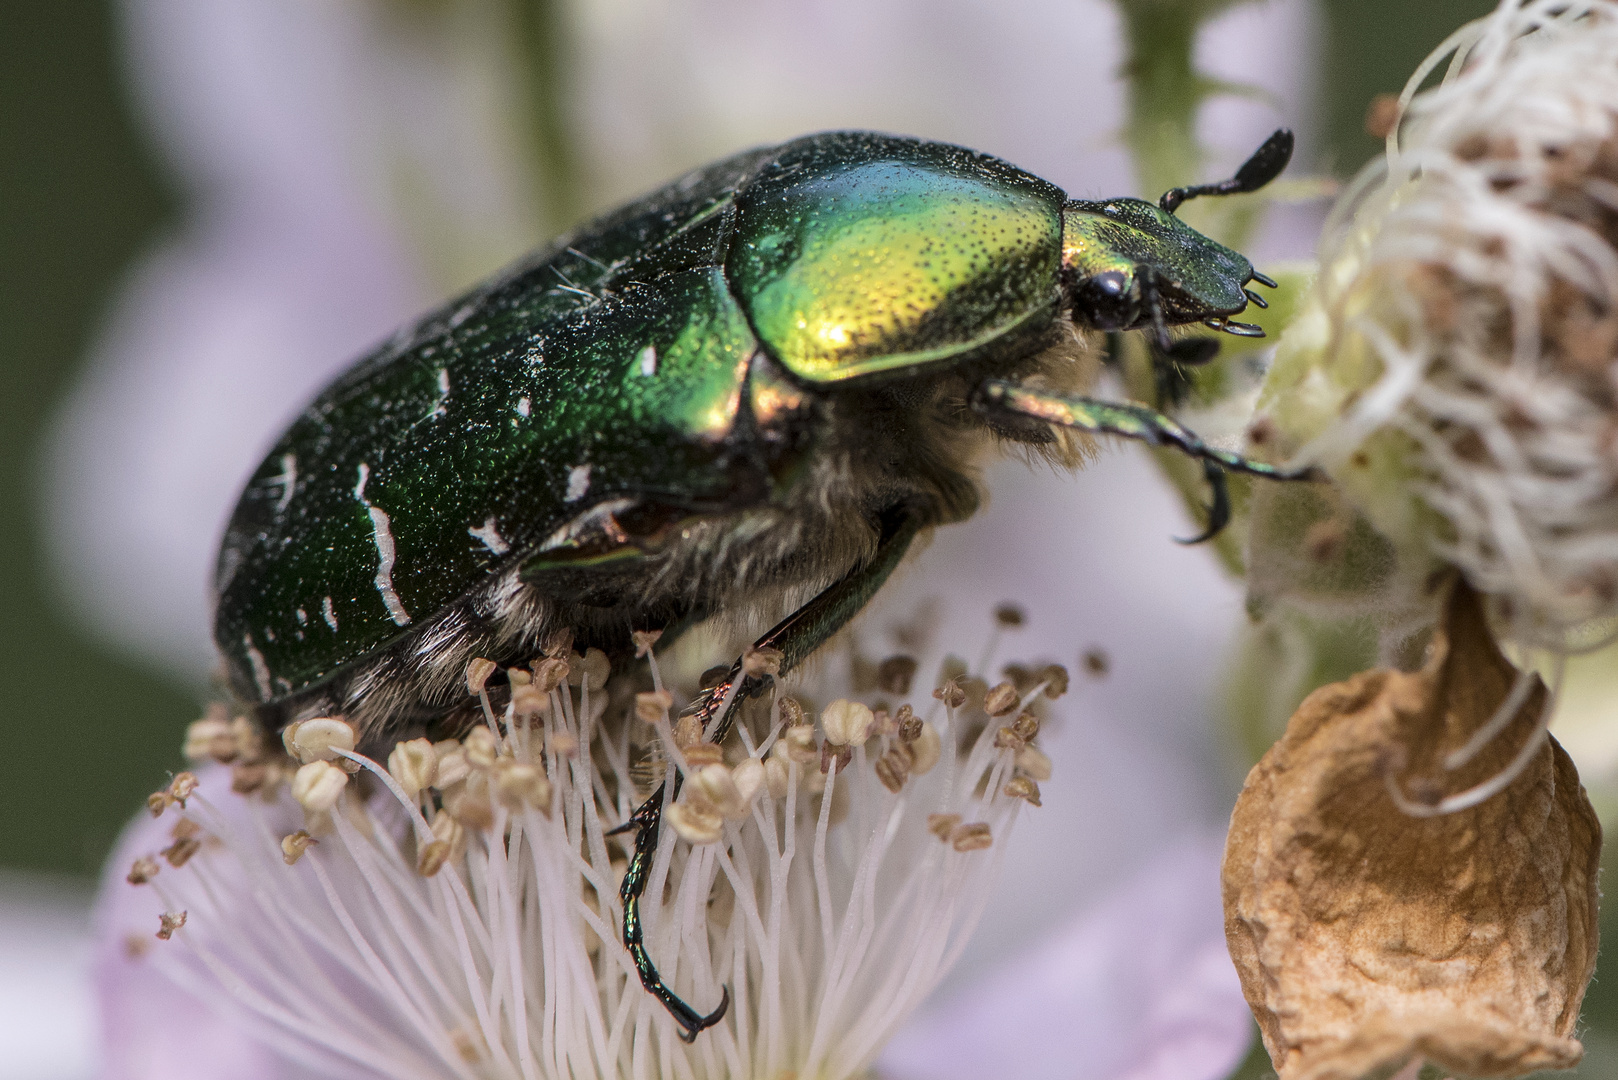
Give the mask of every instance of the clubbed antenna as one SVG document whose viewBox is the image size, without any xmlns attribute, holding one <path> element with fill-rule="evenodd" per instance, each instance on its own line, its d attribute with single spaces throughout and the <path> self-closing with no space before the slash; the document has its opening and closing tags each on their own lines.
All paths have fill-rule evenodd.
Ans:
<svg viewBox="0 0 1618 1080">
<path fill-rule="evenodd" d="M 1240 167 L 1232 178 L 1218 183 L 1170 189 L 1160 198 L 1160 208 L 1169 213 L 1174 213 L 1181 204 L 1192 198 L 1205 195 L 1225 195 L 1251 192 L 1260 189 L 1278 176 L 1289 162 L 1294 148 L 1294 135 L 1289 129 L 1282 128 L 1275 131 L 1247 161 Z"/>
</svg>

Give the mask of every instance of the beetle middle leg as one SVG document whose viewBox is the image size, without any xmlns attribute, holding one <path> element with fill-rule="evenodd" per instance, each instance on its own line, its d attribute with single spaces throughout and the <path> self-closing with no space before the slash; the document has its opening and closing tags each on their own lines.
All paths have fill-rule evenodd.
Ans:
<svg viewBox="0 0 1618 1080">
<path fill-rule="evenodd" d="M 778 673 L 785 674 L 821 646 L 856 615 L 886 581 L 923 525 L 923 517 L 911 507 L 898 507 L 885 516 L 881 541 L 873 557 L 821 592 L 757 640 L 752 650 L 777 649 L 781 655 Z M 731 1001 L 727 987 L 717 1008 L 706 1016 L 696 1011 L 666 985 L 646 950 L 639 908 L 658 843 L 666 788 L 660 785 L 615 833 L 637 830 L 635 846 L 620 889 L 623 912 L 622 937 L 645 989 L 659 999 L 682 1028 L 681 1039 L 690 1044 L 702 1030 L 721 1021 Z M 722 681 L 707 689 L 692 710 L 713 743 L 721 743 L 728 734 L 741 701 L 767 691 L 772 677 L 744 673 L 744 658 L 739 658 Z M 668 802 L 678 797 L 683 778 L 676 772 Z"/>
<path fill-rule="evenodd" d="M 1224 479 L 1226 470 L 1277 480 L 1317 480 L 1320 475 L 1311 467 L 1290 469 L 1261 462 L 1211 446 L 1175 420 L 1144 406 L 1047 392 L 1004 380 L 989 380 L 981 384 L 975 404 L 980 410 L 1009 412 L 1092 433 L 1116 435 L 1136 439 L 1154 446 L 1172 446 L 1203 462 L 1206 477 L 1214 493 L 1208 530 L 1187 542 L 1194 543 L 1213 538 L 1228 521 L 1230 510 Z"/>
</svg>

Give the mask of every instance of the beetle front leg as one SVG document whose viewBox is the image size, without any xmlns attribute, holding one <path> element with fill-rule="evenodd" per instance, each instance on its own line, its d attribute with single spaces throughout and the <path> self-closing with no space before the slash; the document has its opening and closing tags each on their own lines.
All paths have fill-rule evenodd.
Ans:
<svg viewBox="0 0 1618 1080">
<path fill-rule="evenodd" d="M 1153 446 L 1172 446 L 1205 463 L 1205 474 L 1214 492 L 1209 529 L 1188 543 L 1211 539 L 1229 520 L 1229 501 L 1223 485 L 1225 469 L 1276 480 L 1317 480 L 1321 477 L 1313 467 L 1290 469 L 1261 462 L 1211 446 L 1175 420 L 1144 406 L 1047 392 L 1004 380 L 988 380 L 981 385 L 974 403 L 979 410 L 1008 412 L 1095 434 L 1108 434 L 1137 439 Z"/>
<path fill-rule="evenodd" d="M 872 558 L 811 599 L 756 641 L 752 651 L 777 650 L 781 656 L 778 673 L 783 675 L 815 651 L 862 610 L 901 561 L 925 520 L 911 507 L 898 507 L 885 516 L 882 538 Z M 682 1027 L 681 1039 L 688 1043 L 724 1017 L 731 999 L 725 987 L 720 1005 L 706 1016 L 691 1008 L 666 985 L 646 950 L 639 909 L 660 835 L 665 786 L 661 784 L 614 834 L 637 830 L 635 848 L 620 889 L 623 912 L 622 936 L 645 989 L 658 998 Z M 746 674 L 745 658 L 739 658 L 722 681 L 705 691 L 692 711 L 715 745 L 727 738 L 740 701 L 764 693 L 772 684 L 772 676 Z M 683 776 L 676 772 L 669 801 L 679 796 Z"/>
</svg>

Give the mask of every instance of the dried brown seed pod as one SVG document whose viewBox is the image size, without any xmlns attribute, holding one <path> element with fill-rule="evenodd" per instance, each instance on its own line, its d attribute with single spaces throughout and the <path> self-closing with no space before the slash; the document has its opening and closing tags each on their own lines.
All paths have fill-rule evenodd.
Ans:
<svg viewBox="0 0 1618 1080">
<path fill-rule="evenodd" d="M 1499 1077 L 1570 1066 L 1583 1054 L 1572 1034 L 1596 954 L 1596 883 L 1601 830 L 1568 756 L 1538 728 L 1547 695 L 1535 676 L 1517 715 L 1475 758 L 1446 774 L 1444 762 L 1497 712 L 1519 677 L 1494 644 L 1477 597 L 1463 585 L 1457 586 L 1421 671 L 1374 670 L 1317 690 L 1299 706 L 1284 736 L 1251 771 L 1233 816 L 1223 869 L 1227 937 L 1242 983 L 1282 1080 L 1350 1080 L 1387 1071 L 1419 1054 L 1454 1074 Z M 1438 816 L 1393 796 L 1426 776 L 1436 799 L 1503 774 L 1526 745 L 1532 756 L 1505 789 L 1475 805 Z"/>
</svg>

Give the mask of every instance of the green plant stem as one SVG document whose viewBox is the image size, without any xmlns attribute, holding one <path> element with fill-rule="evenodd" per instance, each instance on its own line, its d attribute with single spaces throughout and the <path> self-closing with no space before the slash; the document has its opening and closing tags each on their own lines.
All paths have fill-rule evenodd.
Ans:
<svg viewBox="0 0 1618 1080">
<path fill-rule="evenodd" d="M 557 0 L 512 0 L 517 42 L 527 88 L 530 159 L 536 186 L 535 201 L 547 232 L 560 232 L 577 225 L 584 211 L 581 165 L 567 116 L 571 70 L 570 29 L 564 5 Z"/>
<path fill-rule="evenodd" d="M 1171 187 L 1192 182 L 1199 176 L 1203 155 L 1195 137 L 1195 114 L 1207 92 L 1205 81 L 1195 71 L 1192 55 L 1199 22 L 1193 12 L 1153 4 L 1120 3 L 1128 50 L 1124 71 L 1128 92 L 1128 121 L 1124 137 L 1134 159 L 1139 187 L 1144 197 L 1155 197 Z"/>
</svg>

